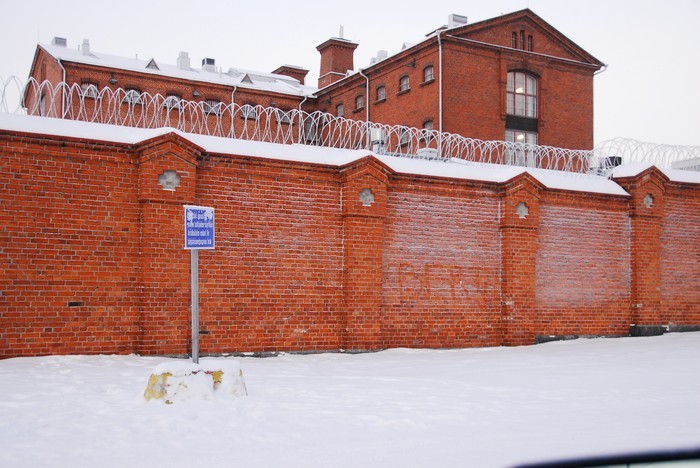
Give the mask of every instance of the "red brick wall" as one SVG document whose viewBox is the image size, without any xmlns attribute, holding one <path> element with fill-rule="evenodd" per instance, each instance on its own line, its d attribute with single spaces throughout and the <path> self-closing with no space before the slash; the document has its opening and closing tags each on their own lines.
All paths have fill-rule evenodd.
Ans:
<svg viewBox="0 0 700 468">
<path fill-rule="evenodd" d="M 700 187 L 691 188 L 676 184 L 670 184 L 665 195 L 666 212 L 662 219 L 661 236 L 661 256 L 660 260 L 661 276 L 662 323 L 668 323 L 680 325 L 700 325 Z"/>
<path fill-rule="evenodd" d="M 527 40 L 528 36 L 532 36 L 532 52 L 549 56 L 565 58 L 571 60 L 580 60 L 580 57 L 572 53 L 572 51 L 562 45 L 560 41 L 552 38 L 551 33 L 526 18 L 522 18 L 507 24 L 493 26 L 490 21 L 483 22 L 483 27 L 458 35 L 469 39 L 510 48 L 512 45 L 512 32 L 516 33 L 517 41 L 516 48 L 520 49 L 520 31 L 524 31 L 525 49 L 527 49 Z"/>
<path fill-rule="evenodd" d="M 609 196 L 549 190 L 527 173 L 502 184 L 400 175 L 370 156 L 341 168 L 209 153 L 173 133 L 132 146 L 3 132 L 0 136 L 0 272 L 0 357 L 61 353 L 105 353 L 186 354 L 190 350 L 189 253 L 183 249 L 183 204 L 199 204 L 216 208 L 217 250 L 200 252 L 200 320 L 202 352 L 359 349 L 394 347 L 450 347 L 530 344 L 540 335 L 625 334 L 628 326 L 700 325 L 700 301 L 696 292 L 700 191 L 697 185 L 672 183 L 657 168 L 619 181 L 632 196 Z M 180 175 L 180 186 L 174 191 L 163 190 L 157 179 L 167 169 Z"/>
<path fill-rule="evenodd" d="M 443 75 L 444 79 L 443 92 L 443 131 L 485 140 L 505 140 L 505 70 L 501 70 L 498 54 L 493 51 L 469 46 L 445 40 L 443 46 Z M 470 66 L 464 66 L 466 61 Z"/>
<path fill-rule="evenodd" d="M 610 199 L 581 195 L 557 194 L 548 197 L 541 208 L 537 253 L 537 333 L 541 335 L 563 334 L 578 335 L 622 335 L 628 333 L 630 300 L 630 241 L 631 227 L 625 199 Z"/>
<path fill-rule="evenodd" d="M 216 207 L 216 250 L 200 252 L 200 328 L 208 332 L 200 338 L 202 352 L 216 352 L 224 350 L 326 350 L 339 348 L 342 323 L 342 229 L 339 180 L 337 172 L 324 168 L 226 156 L 212 156 L 204 161 L 198 175 L 197 204 Z"/>
<path fill-rule="evenodd" d="M 64 78 L 62 69 L 56 60 L 50 56 L 41 48 L 37 48 L 36 54 L 32 69 L 29 76 L 34 78 L 38 84 L 34 85 L 29 88 L 26 97 L 25 106 L 31 113 L 34 109 L 36 114 L 41 114 L 42 110 L 40 104 L 35 100 L 41 98 L 42 95 L 46 96 L 46 104 L 44 110 L 45 116 L 50 112 L 52 116 L 60 116 L 62 111 L 60 103 L 62 102 L 62 93 L 57 91 L 53 98 L 56 106 L 50 111 L 49 102 L 51 98 L 51 93 L 46 90 L 48 88 L 43 88 L 42 92 L 38 92 L 43 81 L 47 81 L 53 85 L 53 84 L 62 82 Z"/>
<path fill-rule="evenodd" d="M 138 336 L 140 287 L 139 274 L 139 209 L 134 158 L 124 147 L 95 145 L 89 143 L 9 134 L 0 139 L 0 241 L 0 357 L 46 354 L 82 353 L 128 353 L 134 351 Z"/>
<path fill-rule="evenodd" d="M 443 131 L 484 140 L 503 140 L 505 136 L 507 72 L 515 70 L 524 70 L 538 77 L 538 144 L 574 149 L 590 149 L 593 145 L 593 67 L 564 62 L 546 56 L 514 50 L 500 50 L 448 37 L 442 39 L 443 55 Z M 343 103 L 347 119 L 366 120 L 366 108 L 356 110 L 355 99 L 358 95 L 364 96 L 365 107 L 369 106 L 369 120 L 394 125 L 404 125 L 421 128 L 426 120 L 433 120 L 435 130 L 439 128 L 439 58 L 437 42 L 427 44 L 411 55 L 405 54 L 390 58 L 364 71 L 370 82 L 368 94 L 364 77 L 356 75 L 320 93 L 317 103 L 318 109 L 335 114 L 337 105 Z M 399 78 L 404 75 L 409 77 L 411 91 L 399 93 Z M 434 69 L 434 81 L 423 83 L 423 69 L 430 64 Z M 377 86 L 386 86 L 386 101 L 376 101 Z"/>
<path fill-rule="evenodd" d="M 500 263 L 499 196 L 493 188 L 445 184 L 432 184 L 430 180 L 415 180 L 401 178 L 392 182 L 384 235 L 383 276 L 383 316 L 382 329 L 384 347 L 454 347 L 499 345 L 501 337 L 500 316 Z"/>
</svg>

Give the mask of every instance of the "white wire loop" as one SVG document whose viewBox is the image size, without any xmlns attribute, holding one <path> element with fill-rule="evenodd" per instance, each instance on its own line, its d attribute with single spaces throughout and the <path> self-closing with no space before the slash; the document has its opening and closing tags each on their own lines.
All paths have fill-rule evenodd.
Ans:
<svg viewBox="0 0 700 468">
<path fill-rule="evenodd" d="M 171 127 L 188 133 L 283 144 L 300 144 L 349 149 L 366 149 L 384 155 L 449 161 L 455 159 L 471 162 L 522 166 L 561 171 L 570 173 L 607 175 L 612 167 L 623 162 L 639 161 L 652 163 L 658 166 L 700 170 L 700 147 L 662 145 L 621 138 L 605 141 L 591 150 L 576 150 L 513 142 L 480 140 L 446 132 L 347 119 L 319 111 L 309 112 L 296 109 L 286 110 L 272 107 L 192 101 L 132 90 L 104 88 L 98 89 L 92 85 L 40 82 L 31 77 L 25 84 L 12 75 L 7 81 L 0 78 L 0 112 L 43 116 L 64 119 L 143 128 Z"/>
</svg>

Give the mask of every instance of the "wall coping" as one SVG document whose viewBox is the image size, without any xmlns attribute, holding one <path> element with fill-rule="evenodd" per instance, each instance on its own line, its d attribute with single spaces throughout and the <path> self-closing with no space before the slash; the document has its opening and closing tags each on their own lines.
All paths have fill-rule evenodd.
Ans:
<svg viewBox="0 0 700 468">
<path fill-rule="evenodd" d="M 630 196 L 619 183 L 604 177 L 595 175 L 563 173 L 551 170 L 462 161 L 417 159 L 380 155 L 367 150 L 355 150 L 320 147 L 296 144 L 278 144 L 185 133 L 173 128 L 147 129 L 23 115 L 0 114 L 0 133 L 23 133 L 55 137 L 79 139 L 84 142 L 120 144 L 135 146 L 172 134 L 204 152 L 228 155 L 245 156 L 291 162 L 308 163 L 341 168 L 369 156 L 381 163 L 395 173 L 400 174 L 503 184 L 525 173 L 529 174 L 547 189 L 625 196 Z M 668 169 L 659 169 L 673 182 L 700 184 L 700 172 Z M 613 176 L 617 178 L 629 177 L 648 170 L 651 164 L 632 163 L 616 169 Z"/>
</svg>

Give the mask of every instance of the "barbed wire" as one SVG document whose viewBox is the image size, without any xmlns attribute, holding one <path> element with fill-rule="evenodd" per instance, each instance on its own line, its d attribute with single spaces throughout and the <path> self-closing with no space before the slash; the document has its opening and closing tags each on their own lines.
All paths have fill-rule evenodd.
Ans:
<svg viewBox="0 0 700 468">
<path fill-rule="evenodd" d="M 619 137 L 598 143 L 594 150 L 609 160 L 616 157 L 625 162 L 648 162 L 660 167 L 700 171 L 700 146 L 691 146 L 660 144 L 648 142 L 643 142 L 632 139 Z M 613 159 L 610 164 L 617 162 Z"/>
<path fill-rule="evenodd" d="M 348 119 L 318 111 L 310 113 L 299 109 L 285 110 L 273 107 L 212 101 L 189 101 L 177 97 L 125 89 L 98 88 L 92 85 L 40 82 L 31 77 L 25 84 L 12 75 L 7 81 L 0 78 L 0 112 L 33 115 L 106 124 L 146 128 L 173 127 L 183 132 L 281 144 L 301 144 L 348 149 L 368 149 L 380 154 L 404 157 L 439 160 L 459 159 L 470 162 L 523 166 L 568 172 L 607 175 L 610 169 L 621 162 L 644 161 L 663 167 L 693 168 L 700 165 L 700 147 L 658 145 L 627 139 L 609 140 L 598 145 L 592 150 L 576 150 L 514 142 L 475 139 L 447 132 Z"/>
</svg>

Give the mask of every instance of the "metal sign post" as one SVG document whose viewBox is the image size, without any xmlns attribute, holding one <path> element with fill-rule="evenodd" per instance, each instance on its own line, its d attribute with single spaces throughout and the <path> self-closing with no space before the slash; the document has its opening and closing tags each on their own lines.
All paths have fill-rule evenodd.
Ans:
<svg viewBox="0 0 700 468">
<path fill-rule="evenodd" d="M 198 279 L 198 251 L 205 249 L 211 250 L 215 248 L 214 229 L 214 208 L 188 205 L 184 205 L 185 220 L 185 249 L 190 250 L 191 258 L 191 305 L 192 323 L 191 327 L 192 335 L 192 362 L 198 364 L 199 362 L 199 302 Z"/>
</svg>

